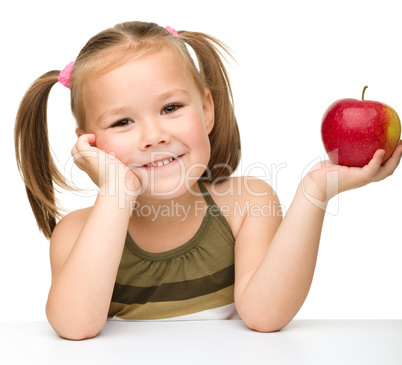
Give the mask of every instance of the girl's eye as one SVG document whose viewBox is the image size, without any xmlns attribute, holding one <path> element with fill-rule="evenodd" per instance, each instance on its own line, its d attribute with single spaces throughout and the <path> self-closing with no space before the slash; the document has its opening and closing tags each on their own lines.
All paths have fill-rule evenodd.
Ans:
<svg viewBox="0 0 402 365">
<path fill-rule="evenodd" d="M 169 114 L 175 112 L 177 110 L 182 106 L 180 105 L 175 104 L 172 104 L 168 105 L 162 109 L 162 114 Z"/>
<path fill-rule="evenodd" d="M 123 127 L 129 125 L 133 123 L 134 122 L 128 119 L 123 119 L 113 124 L 112 127 Z"/>
</svg>

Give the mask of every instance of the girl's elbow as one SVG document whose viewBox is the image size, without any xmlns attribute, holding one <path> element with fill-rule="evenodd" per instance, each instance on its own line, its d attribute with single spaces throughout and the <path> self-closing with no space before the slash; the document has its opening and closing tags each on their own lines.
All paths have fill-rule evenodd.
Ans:
<svg viewBox="0 0 402 365">
<path fill-rule="evenodd" d="M 61 337 L 68 340 L 77 341 L 93 338 L 97 336 L 102 329 L 107 320 L 92 321 L 91 322 L 80 319 L 76 316 L 73 318 L 68 318 L 65 316 L 55 314 L 50 311 L 47 311 L 47 315 L 48 321 L 50 325 L 57 334 Z"/>
<path fill-rule="evenodd" d="M 49 323 L 55 331 L 61 338 L 73 341 L 79 341 L 93 338 L 97 336 L 102 328 L 102 327 L 80 325 L 78 324 L 73 325 L 71 324 L 59 324 L 61 323 L 56 324 L 49 321 Z"/>
<path fill-rule="evenodd" d="M 61 338 L 73 341 L 80 341 L 93 338 L 97 336 L 99 334 L 100 330 L 84 328 L 64 328 L 52 327 L 55 331 Z"/>
<path fill-rule="evenodd" d="M 244 321 L 247 327 L 254 331 L 264 333 L 268 333 L 277 332 L 283 329 L 287 324 L 282 325 L 274 323 L 270 323 L 270 321 L 260 321 L 252 322 Z"/>
<path fill-rule="evenodd" d="M 255 331 L 264 333 L 277 332 L 281 330 L 289 324 L 291 320 L 283 318 L 278 318 L 274 316 L 266 315 L 255 315 L 255 313 L 251 313 L 248 315 L 240 315 L 240 316 L 247 327 Z"/>
</svg>

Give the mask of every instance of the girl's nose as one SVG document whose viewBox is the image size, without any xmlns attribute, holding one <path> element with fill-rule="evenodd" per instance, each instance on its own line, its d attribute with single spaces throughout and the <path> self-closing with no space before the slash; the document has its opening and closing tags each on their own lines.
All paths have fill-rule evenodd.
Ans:
<svg viewBox="0 0 402 365">
<path fill-rule="evenodd" d="M 141 145 L 141 149 L 150 149 L 151 147 L 155 147 L 161 145 L 168 144 L 170 141 L 170 137 L 168 133 L 163 129 L 161 125 L 158 124 L 158 122 L 152 122 L 147 124 L 143 131 L 142 136 Z"/>
</svg>

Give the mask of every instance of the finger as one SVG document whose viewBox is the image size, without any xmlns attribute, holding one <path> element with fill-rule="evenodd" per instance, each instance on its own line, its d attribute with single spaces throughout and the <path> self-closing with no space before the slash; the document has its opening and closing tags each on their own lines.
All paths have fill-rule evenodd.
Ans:
<svg viewBox="0 0 402 365">
<path fill-rule="evenodd" d="M 78 139 L 77 144 L 80 145 L 87 145 L 94 146 L 94 145 L 96 141 L 96 135 L 94 134 L 82 134 Z"/>
<path fill-rule="evenodd" d="M 385 150 L 381 149 L 380 149 L 376 151 L 367 166 L 371 170 L 378 170 L 380 167 L 382 165 L 385 154 Z"/>
<path fill-rule="evenodd" d="M 402 144 L 400 141 L 400 143 L 395 150 L 391 156 L 386 162 L 385 165 L 389 164 L 390 165 L 395 169 L 399 164 L 401 160 L 402 154 Z"/>
<path fill-rule="evenodd" d="M 374 181 L 379 181 L 384 179 L 387 177 L 391 176 L 398 166 L 400 162 L 402 155 L 402 144 L 400 144 L 395 150 L 393 154 L 381 167 L 381 168 L 377 174 Z"/>
<path fill-rule="evenodd" d="M 88 151 L 92 151 L 96 138 L 95 134 L 82 134 L 78 139 L 75 145 L 75 147 L 78 153 L 84 153 Z"/>
<path fill-rule="evenodd" d="M 377 174 L 381 167 L 385 154 L 385 150 L 381 149 L 380 149 L 375 152 L 375 153 L 373 157 L 367 165 L 362 168 L 362 172 L 365 181 L 369 181 Z"/>
<path fill-rule="evenodd" d="M 386 169 L 392 168 L 390 169 L 395 170 L 399 164 L 402 156 L 402 144 L 400 143 L 394 151 L 390 158 L 386 161 L 383 167 Z"/>
<path fill-rule="evenodd" d="M 400 159 L 400 155 L 402 152 L 402 140 L 400 140 L 393 153 L 391 157 L 393 157 L 397 154 Z"/>
<path fill-rule="evenodd" d="M 78 139 L 71 152 L 72 155 L 75 162 L 77 163 L 78 160 L 85 157 L 96 158 L 98 157 L 98 150 L 95 146 L 94 148 L 93 146 L 96 140 L 96 135 L 94 134 L 82 134 Z"/>
</svg>

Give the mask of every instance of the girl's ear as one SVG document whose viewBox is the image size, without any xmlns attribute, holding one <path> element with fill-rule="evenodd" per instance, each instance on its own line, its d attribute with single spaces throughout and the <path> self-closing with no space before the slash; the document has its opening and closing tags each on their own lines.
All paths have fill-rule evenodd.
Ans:
<svg viewBox="0 0 402 365">
<path fill-rule="evenodd" d="M 212 131 L 214 124 L 214 104 L 213 100 L 212 95 L 209 89 L 205 89 L 204 93 L 203 108 L 204 114 L 204 118 L 206 129 L 208 134 Z"/>
</svg>

